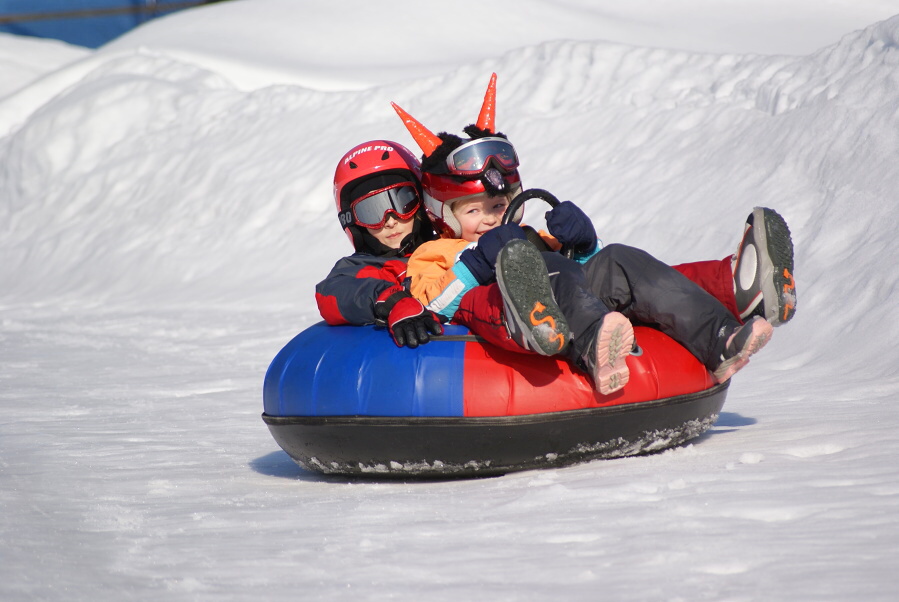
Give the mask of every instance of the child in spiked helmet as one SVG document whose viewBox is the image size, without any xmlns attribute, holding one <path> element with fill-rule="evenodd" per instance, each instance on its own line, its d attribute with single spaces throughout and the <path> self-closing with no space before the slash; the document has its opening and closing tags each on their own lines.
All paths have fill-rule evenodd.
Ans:
<svg viewBox="0 0 899 602">
<path fill-rule="evenodd" d="M 469 183 L 473 178 L 455 178 L 448 183 L 428 172 L 422 174 L 418 160 L 403 146 L 395 142 L 380 140 L 357 145 L 342 157 L 335 173 L 334 190 L 340 223 L 357 252 L 338 261 L 327 278 L 316 287 L 316 297 L 322 317 L 330 324 L 385 324 L 398 345 L 414 347 L 427 342 L 440 329 L 436 317 L 419 303 L 426 297 L 409 299 L 406 265 L 409 254 L 434 237 L 418 198 L 422 198 L 421 178 L 428 180 L 426 199 L 436 226 L 446 234 L 449 214 L 436 218 L 445 206 L 442 201 L 486 189 L 492 182 Z M 772 216 L 779 219 L 789 244 L 789 232 L 779 215 L 769 210 L 756 209 L 748 221 L 737 256 L 720 261 L 697 262 L 674 267 L 705 288 L 738 315 L 735 296 L 740 297 L 741 288 L 736 285 L 740 272 L 750 291 L 742 291 L 749 311 L 765 315 L 776 325 L 790 319 L 794 306 L 784 305 L 784 313 L 767 311 L 772 304 L 761 296 L 762 285 L 771 283 L 772 262 L 763 238 L 768 231 L 768 244 L 784 241 L 770 235 Z M 491 343 L 525 352 L 510 336 L 505 324 L 502 296 L 496 282 L 475 288 L 463 296 L 454 317 Z M 455 167 L 464 171 L 466 157 L 477 160 L 480 151 L 493 145 L 477 143 L 472 153 L 464 149 L 453 156 Z M 517 170 L 505 171 L 502 184 L 509 184 L 510 196 L 521 189 Z M 492 135 L 493 110 L 489 105 L 475 127 Z M 500 167 L 518 158 L 493 152 L 492 165 Z M 752 268 L 731 272 L 732 261 L 738 268 L 744 255 L 752 258 Z M 488 91 L 488 104 L 495 107 L 495 78 Z M 557 207 L 555 223 L 580 223 L 566 218 Z M 567 328 L 560 315 L 559 326 L 547 319 L 554 328 Z M 586 219 L 590 236 L 595 237 L 591 223 Z M 547 336 L 547 344 L 555 346 L 558 342 Z M 442 171 L 439 165 L 430 168 L 432 172 Z M 501 134 L 480 137 L 504 138 Z M 525 292 L 533 293 L 533 287 L 525 287 Z"/>
</svg>

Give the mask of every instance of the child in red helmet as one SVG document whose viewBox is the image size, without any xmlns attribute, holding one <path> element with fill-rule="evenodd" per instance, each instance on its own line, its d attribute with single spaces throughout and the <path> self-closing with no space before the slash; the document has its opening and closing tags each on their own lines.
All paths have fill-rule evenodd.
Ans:
<svg viewBox="0 0 899 602">
<path fill-rule="evenodd" d="M 419 161 L 409 150 L 396 142 L 377 140 L 358 145 L 346 153 L 339 162 L 334 176 L 334 197 L 340 223 L 355 249 L 355 253 L 338 261 L 325 280 L 316 286 L 316 300 L 321 314 L 327 323 L 334 325 L 349 324 L 360 325 L 376 323 L 387 326 L 397 345 L 414 348 L 443 331 L 439 318 L 412 296 L 404 285 L 408 255 L 424 242 L 436 237 L 421 202 Z"/>
<path fill-rule="evenodd" d="M 504 322 L 517 344 L 543 354 L 562 352 L 593 376 L 597 389 L 606 394 L 624 385 L 629 377 L 623 356 L 629 352 L 634 335 L 627 317 L 655 326 L 689 349 L 723 383 L 741 368 L 771 338 L 771 323 L 756 315 L 743 326 L 728 308 L 678 272 L 642 251 L 616 244 L 600 251 L 591 222 L 576 206 L 567 202 L 547 213 L 547 225 L 560 243 L 579 252 L 582 265 L 554 253 L 538 254 L 517 224 L 500 225 L 491 215 L 501 214 L 520 185 L 517 154 L 503 135 L 494 132 L 495 73 L 477 123 L 465 129 L 469 141 L 444 133 L 436 136 L 394 104 L 396 110 L 424 152 L 422 167 L 426 206 L 446 238 L 421 245 L 408 262 L 412 294 L 438 313 L 466 324 L 474 331 L 485 322 Z M 497 299 L 491 299 L 489 286 L 495 279 L 502 294 L 503 319 L 496 319 Z M 470 211 L 480 216 L 465 228 Z M 567 350 L 563 340 L 572 336 L 574 340 Z"/>
</svg>

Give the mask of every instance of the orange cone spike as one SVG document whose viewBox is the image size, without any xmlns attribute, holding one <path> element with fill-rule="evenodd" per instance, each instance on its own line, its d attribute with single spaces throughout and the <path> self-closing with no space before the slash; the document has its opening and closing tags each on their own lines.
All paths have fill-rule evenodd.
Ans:
<svg viewBox="0 0 899 602">
<path fill-rule="evenodd" d="M 426 157 L 431 155 L 434 151 L 442 142 L 442 140 L 395 103 L 391 102 L 391 104 L 418 145 Z"/>
<path fill-rule="evenodd" d="M 488 86 L 476 125 L 479 128 L 495 134 L 496 89 L 496 84 L 497 74 L 493 73 Z"/>
</svg>

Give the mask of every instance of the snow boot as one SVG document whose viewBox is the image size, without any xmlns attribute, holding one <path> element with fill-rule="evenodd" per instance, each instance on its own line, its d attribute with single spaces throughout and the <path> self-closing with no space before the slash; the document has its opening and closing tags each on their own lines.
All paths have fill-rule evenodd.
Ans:
<svg viewBox="0 0 899 602">
<path fill-rule="evenodd" d="M 583 360 L 593 376 L 595 389 L 606 396 L 624 387 L 629 379 L 629 369 L 626 363 L 626 359 L 633 347 L 635 337 L 633 327 L 629 319 L 619 312 L 610 312 L 603 317 L 600 327 L 596 331 L 595 340 L 589 348 L 591 352 Z"/>
<path fill-rule="evenodd" d="M 496 279 L 503 298 L 504 317 L 509 334 L 516 343 L 541 355 L 550 356 L 563 352 L 569 344 L 571 336 L 567 321 L 553 295 L 546 266 L 541 254 L 530 242 L 520 239 L 516 239 L 507 243 L 499 252 L 496 263 Z"/>
<path fill-rule="evenodd" d="M 737 251 L 733 258 L 733 273 L 735 297 L 740 318 L 746 321 L 753 316 L 761 316 L 774 326 L 778 326 L 792 319 L 796 309 L 796 293 L 793 275 L 794 261 L 791 234 L 785 221 L 775 210 L 757 207 L 747 218 L 743 236 Z"/>
<path fill-rule="evenodd" d="M 750 356 L 758 352 L 771 338 L 773 331 L 773 326 L 760 316 L 753 316 L 750 320 L 735 330 L 729 338 L 718 367 L 714 372 L 714 376 L 718 383 L 722 383 L 728 380 L 737 372 L 748 364 Z"/>
</svg>

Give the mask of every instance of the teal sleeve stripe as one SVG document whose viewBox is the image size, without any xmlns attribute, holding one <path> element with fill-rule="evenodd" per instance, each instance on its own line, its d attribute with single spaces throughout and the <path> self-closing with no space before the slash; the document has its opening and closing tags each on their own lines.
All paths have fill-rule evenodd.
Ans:
<svg viewBox="0 0 899 602">
<path fill-rule="evenodd" d="M 479 285 L 476 279 L 464 263 L 457 262 L 451 270 L 457 279 L 427 306 L 429 309 L 449 319 L 452 319 L 461 302 L 462 298 L 466 292 Z"/>
<path fill-rule="evenodd" d="M 457 262 L 452 269 L 458 279 L 464 283 L 466 292 L 475 287 L 479 286 L 479 284 L 474 276 L 466 265 L 462 262 Z"/>
</svg>

